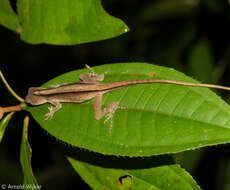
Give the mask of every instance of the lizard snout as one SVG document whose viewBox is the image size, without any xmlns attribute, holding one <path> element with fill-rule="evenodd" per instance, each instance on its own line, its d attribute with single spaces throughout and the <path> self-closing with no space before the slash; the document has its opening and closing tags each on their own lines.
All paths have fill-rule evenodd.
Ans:
<svg viewBox="0 0 230 190">
<path fill-rule="evenodd" d="M 25 102 L 32 105 L 40 105 L 46 103 L 47 103 L 47 102 L 46 98 L 38 95 L 35 95 L 33 94 L 36 89 L 37 91 L 37 88 L 35 87 L 31 87 L 30 89 L 29 87 L 28 93 L 25 99 Z"/>
</svg>

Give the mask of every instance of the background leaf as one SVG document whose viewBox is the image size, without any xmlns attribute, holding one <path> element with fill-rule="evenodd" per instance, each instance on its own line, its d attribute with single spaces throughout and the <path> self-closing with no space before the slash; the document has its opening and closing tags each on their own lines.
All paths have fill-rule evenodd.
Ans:
<svg viewBox="0 0 230 190">
<path fill-rule="evenodd" d="M 41 43 L 58 44 L 64 44 L 69 45 L 97 41 L 106 39 L 121 35 L 129 30 L 125 23 L 119 19 L 111 16 L 103 9 L 100 1 L 98 0 L 51 0 L 48 1 L 44 0 L 37 1 L 23 0 L 19 0 L 18 3 L 18 10 L 20 21 L 22 25 L 21 37 L 24 41 L 35 44 Z"/>
<path fill-rule="evenodd" d="M 198 149 L 196 150 L 185 151 L 177 154 L 172 155 L 175 161 L 175 162 L 185 169 L 190 173 L 194 172 L 197 168 L 199 163 L 204 155 L 205 149 Z"/>
<path fill-rule="evenodd" d="M 194 7 L 195 9 L 198 4 L 199 3 L 195 0 L 186 1 L 182 0 L 176 0 L 172 1 L 168 0 L 163 0 L 159 1 L 150 1 L 143 9 L 143 10 L 139 16 L 143 21 L 156 20 L 164 19 L 170 17 L 170 18 L 175 17 L 182 15 L 185 16 L 189 15 L 194 12 Z"/>
<path fill-rule="evenodd" d="M 0 24 L 8 28 L 9 29 L 16 31 L 18 31 L 20 29 L 19 22 L 17 16 L 14 12 L 12 8 L 11 7 L 9 0 L 1 0 L 0 3 Z"/>
<path fill-rule="evenodd" d="M 218 72 L 215 67 L 214 69 L 215 61 L 213 55 L 212 49 L 208 40 L 206 39 L 202 39 L 195 43 L 189 52 L 188 59 L 188 69 L 189 75 L 190 75 L 204 83 L 217 83 L 217 76 L 213 76 Z M 201 158 L 204 154 L 205 149 L 198 149 L 200 150 L 192 151 L 188 151 L 177 154 L 177 155 L 173 157 L 176 158 L 177 163 L 178 163 L 189 172 L 193 172 L 196 168 L 197 170 L 198 165 L 201 160 Z M 221 70 L 222 68 L 218 69 Z M 219 73 L 221 73 L 220 70 Z"/>
<path fill-rule="evenodd" d="M 30 145 L 28 141 L 28 130 L 29 116 L 25 117 L 23 129 L 22 139 L 20 153 L 20 161 L 22 168 L 24 176 L 24 185 L 28 185 L 31 187 L 28 189 L 40 189 L 36 180 L 33 173 L 31 166 L 31 159 L 32 151 Z"/>
<path fill-rule="evenodd" d="M 77 154 L 76 159 L 69 157 L 68 159 L 74 168 L 85 181 L 87 183 L 95 190 L 104 189 L 134 189 L 173 190 L 173 189 L 178 190 L 194 190 L 200 189 L 196 183 L 188 173 L 178 165 L 173 163 L 173 161 L 167 156 L 161 157 L 153 157 L 144 159 L 142 158 L 131 158 L 127 159 L 123 158 L 103 157 L 93 155 L 89 156 L 94 163 L 87 162 L 88 158 L 84 161 L 81 160 L 81 154 Z M 86 155 L 88 153 L 82 153 Z"/>
<path fill-rule="evenodd" d="M 206 88 L 190 87 L 178 85 L 160 84 L 146 84 L 142 85 L 136 85 L 112 92 L 104 95 L 103 105 L 107 105 L 112 102 L 119 101 L 121 106 L 129 107 L 127 110 L 119 110 L 115 113 L 113 128 L 110 133 L 109 124 L 104 124 L 103 119 L 98 121 L 94 119 L 92 101 L 80 104 L 64 104 L 62 109 L 56 113 L 54 117 L 48 121 L 44 121 L 44 115 L 48 110 L 48 105 L 44 105 L 36 107 L 27 107 L 26 110 L 28 110 L 44 129 L 57 138 L 70 144 L 75 146 L 106 154 L 129 156 L 144 156 L 171 153 L 192 149 L 204 146 L 230 142 L 230 119 L 230 111 L 229 106 L 214 93 L 210 90 Z M 141 63 L 128 63 L 124 64 L 117 64 L 95 67 L 96 73 L 101 73 L 110 68 L 110 72 L 106 76 L 104 82 L 151 78 L 174 79 L 172 80 L 195 82 L 196 81 L 173 69 Z M 76 81 L 77 76 L 88 71 L 84 69 L 64 74 L 46 83 L 43 87 L 48 87 L 50 84 Z"/>
<path fill-rule="evenodd" d="M 196 44 L 192 51 L 191 51 L 188 59 L 189 59 L 188 63 L 190 68 L 189 69 L 191 75 L 196 77 L 198 79 L 203 82 L 210 83 L 214 83 L 214 81 L 212 77 L 213 73 L 214 58 L 212 56 L 211 48 L 206 40 L 202 40 Z"/>
<path fill-rule="evenodd" d="M 9 122 L 11 118 L 14 113 L 15 112 L 12 112 L 10 113 L 5 117 L 1 120 L 0 125 L 0 144 L 2 140 L 2 139 L 4 135 L 5 130 L 8 125 Z"/>
</svg>

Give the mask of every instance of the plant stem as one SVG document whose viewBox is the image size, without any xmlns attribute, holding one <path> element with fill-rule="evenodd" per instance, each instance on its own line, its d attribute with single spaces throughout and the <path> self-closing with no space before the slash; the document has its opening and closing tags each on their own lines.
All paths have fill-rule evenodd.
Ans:
<svg viewBox="0 0 230 190">
<path fill-rule="evenodd" d="M 10 87 L 5 78 L 2 72 L 1 71 L 0 69 L 0 78 L 1 78 L 3 82 L 6 86 L 9 91 L 18 101 L 23 102 L 24 102 L 24 99 L 22 98 L 14 92 L 14 90 Z"/>
<path fill-rule="evenodd" d="M 23 106 L 25 105 L 21 104 L 18 104 L 20 105 L 5 107 L 0 107 L 0 119 L 3 117 L 4 113 L 11 112 L 21 111 Z"/>
</svg>

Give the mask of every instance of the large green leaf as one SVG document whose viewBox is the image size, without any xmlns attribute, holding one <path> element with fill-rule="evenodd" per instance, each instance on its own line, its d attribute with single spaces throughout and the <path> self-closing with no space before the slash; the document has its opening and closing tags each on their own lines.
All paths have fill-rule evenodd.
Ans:
<svg viewBox="0 0 230 190">
<path fill-rule="evenodd" d="M 28 141 L 28 127 L 29 117 L 27 116 L 24 121 L 23 131 L 21 144 L 20 155 L 20 162 L 22 167 L 24 178 L 24 185 L 29 189 L 40 189 L 41 187 L 41 186 L 37 184 L 36 178 L 34 176 L 31 166 L 31 159 L 32 151 L 30 145 Z"/>
<path fill-rule="evenodd" d="M 21 38 L 27 42 L 35 44 L 39 43 L 60 44 L 65 44 L 70 45 L 102 40 L 114 37 L 124 33 L 129 30 L 125 23 L 119 19 L 111 16 L 107 13 L 106 13 L 101 4 L 100 0 L 47 0 L 41 0 L 37 1 L 29 0 L 18 0 L 18 10 L 20 21 L 22 25 L 21 34 Z"/>
<path fill-rule="evenodd" d="M 185 190 L 196 190 L 200 189 L 196 183 L 188 173 L 178 165 L 173 163 L 169 158 L 165 157 L 138 158 L 134 159 L 130 158 L 114 158 L 106 157 L 99 159 L 95 156 L 89 155 L 93 163 L 89 162 L 85 162 L 81 160 L 77 160 L 69 157 L 68 159 L 74 168 L 78 173 L 82 177 L 86 183 L 96 190 L 107 189 L 114 189 L 124 190 L 135 189 L 168 190 Z"/>
<path fill-rule="evenodd" d="M 230 106 L 209 89 L 200 87 L 191 87 L 168 84 L 143 84 L 128 87 L 105 94 L 103 100 L 103 105 L 107 105 L 112 102 L 119 101 L 121 106 L 129 107 L 128 109 L 116 111 L 112 130 L 109 130 L 109 123 L 104 124 L 104 118 L 98 121 L 94 119 L 92 101 L 79 104 L 63 104 L 63 108 L 55 114 L 53 118 L 48 121 L 44 121 L 44 114 L 48 112 L 48 104 L 35 107 L 26 107 L 41 126 L 56 138 L 75 146 L 84 148 L 105 154 L 135 156 L 143 156 L 173 153 L 205 146 L 230 142 Z M 139 79 L 154 78 L 168 79 L 181 81 L 198 82 L 173 69 L 142 63 L 124 63 L 122 64 L 113 64 L 95 67 L 95 71 L 101 73 L 110 68 L 110 72 L 105 77 L 104 82 Z M 47 87 L 51 84 L 72 82 L 76 81 L 79 74 L 89 72 L 85 69 L 67 73 L 56 78 L 42 86 Z"/>
<path fill-rule="evenodd" d="M 14 12 L 10 5 L 10 4 L 9 0 L 1 0 L 0 3 L 0 24 L 12 30 L 17 31 L 19 30 L 20 26 L 19 27 L 19 22 L 17 16 Z"/>
</svg>

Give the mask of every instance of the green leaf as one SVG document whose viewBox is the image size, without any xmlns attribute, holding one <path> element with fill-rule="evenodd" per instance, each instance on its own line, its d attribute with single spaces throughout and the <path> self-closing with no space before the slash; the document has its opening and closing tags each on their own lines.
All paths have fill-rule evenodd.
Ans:
<svg viewBox="0 0 230 190">
<path fill-rule="evenodd" d="M 186 1 L 182 0 L 173 0 L 175 1 L 167 0 L 163 0 L 161 1 L 153 1 L 149 3 L 144 7 L 143 8 L 140 15 L 139 16 L 140 19 L 144 21 L 165 19 L 166 18 L 170 18 L 179 16 L 183 16 L 191 15 L 191 13 L 193 13 L 198 4 L 199 3 L 195 0 Z"/>
<path fill-rule="evenodd" d="M 0 125 L 0 144 L 4 135 L 5 130 L 11 118 L 14 113 L 15 112 L 12 112 L 8 114 L 5 118 L 1 120 Z"/>
<path fill-rule="evenodd" d="M 100 160 L 99 161 L 91 155 L 91 159 L 93 163 L 78 160 L 68 157 L 69 162 L 71 163 L 73 167 L 83 179 L 91 188 L 96 190 L 107 189 L 128 189 L 126 190 L 132 189 L 171 190 L 175 189 L 176 190 L 196 190 L 200 189 L 199 187 L 190 175 L 183 169 L 179 165 L 175 164 L 166 157 L 139 158 L 134 159 L 130 158 L 118 158 L 116 159 L 108 157 Z M 95 166 L 95 162 L 100 164 L 96 165 Z M 144 164 L 145 168 L 141 168 Z"/>
<path fill-rule="evenodd" d="M 182 167 L 186 169 L 186 171 L 190 172 L 190 173 L 194 172 L 197 168 L 198 167 L 203 155 L 204 155 L 205 149 L 199 149 L 195 150 L 187 151 L 172 155 L 176 163 L 180 165 Z"/>
<path fill-rule="evenodd" d="M 202 40 L 197 44 L 196 45 L 191 52 L 188 59 L 189 61 L 189 70 L 191 74 L 191 75 L 195 77 L 201 81 L 206 82 L 213 83 L 214 81 L 212 77 L 213 71 L 214 58 L 212 56 L 211 48 L 206 40 Z"/>
<path fill-rule="evenodd" d="M 9 2 L 9 0 L 1 0 L 0 3 L 0 24 L 12 30 L 17 31 L 20 29 L 19 22 L 17 16 L 14 12 Z"/>
<path fill-rule="evenodd" d="M 24 185 L 30 189 L 39 189 L 41 188 L 38 184 L 34 176 L 31 166 L 31 159 L 32 151 L 30 145 L 28 141 L 28 128 L 29 118 L 30 117 L 26 116 L 24 122 L 22 138 L 21 144 L 20 155 L 20 161 L 22 168 L 24 176 Z"/>
<path fill-rule="evenodd" d="M 98 121 L 94 117 L 92 101 L 85 102 L 80 104 L 66 103 L 61 110 L 57 112 L 51 120 L 44 121 L 44 116 L 48 111 L 48 105 L 29 107 L 23 108 L 29 111 L 40 125 L 52 135 L 61 140 L 74 146 L 88 149 L 97 152 L 110 155 L 137 156 L 144 156 L 173 153 L 205 146 L 230 142 L 230 106 L 213 92 L 207 88 L 155 83 L 156 84 L 149 84 L 135 85 L 108 93 L 103 96 L 103 105 L 107 105 L 112 102 L 116 101 L 120 102 L 120 106 L 129 108 L 124 110 L 117 110 L 114 116 L 112 130 L 109 129 L 110 123 L 104 124 L 104 118 Z M 198 82 L 184 75 L 184 74 L 169 68 L 142 63 L 125 63 L 121 64 L 112 64 L 96 67 L 94 68 L 97 73 L 102 73 L 109 69 L 111 70 L 105 77 L 105 82 L 152 78 L 168 79 L 181 81 Z M 84 69 L 64 74 L 46 83 L 43 87 L 47 87 L 51 84 L 59 84 L 63 83 L 76 82 L 78 75 L 82 73 L 88 73 L 88 70 Z"/>
<path fill-rule="evenodd" d="M 34 44 L 42 43 L 57 44 L 62 44 L 71 45 L 102 40 L 114 37 L 123 34 L 129 30 L 125 23 L 119 19 L 111 16 L 107 13 L 106 13 L 101 4 L 100 0 L 53 0 L 41 0 L 37 1 L 25 0 L 19 0 L 18 3 L 18 9 L 20 21 L 22 23 L 22 27 L 21 38 L 25 41 Z"/>
</svg>

